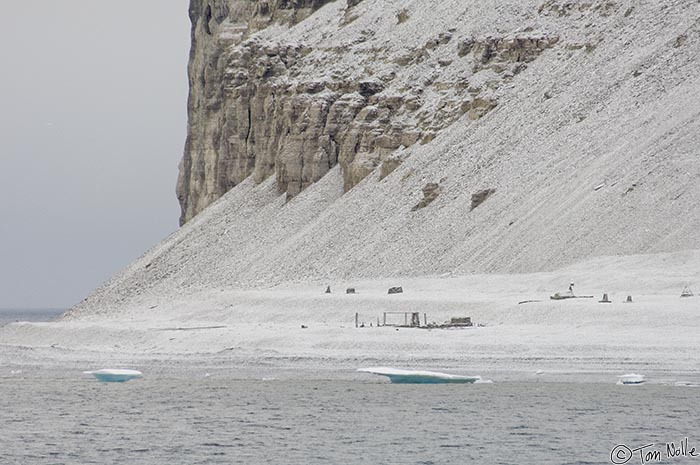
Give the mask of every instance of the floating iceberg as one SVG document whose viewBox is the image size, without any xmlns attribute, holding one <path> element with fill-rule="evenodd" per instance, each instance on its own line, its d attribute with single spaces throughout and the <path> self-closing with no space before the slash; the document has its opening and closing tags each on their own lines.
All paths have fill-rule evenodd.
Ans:
<svg viewBox="0 0 700 465">
<path fill-rule="evenodd" d="M 469 376 L 455 375 L 429 371 L 418 371 L 404 370 L 385 367 L 374 367 L 358 369 L 359 372 L 369 373 L 388 377 L 392 383 L 430 384 L 453 383 L 465 383 L 469 384 L 473 383 L 482 382 L 481 376 Z"/>
<path fill-rule="evenodd" d="M 84 374 L 90 374 L 102 382 L 123 382 L 142 377 L 142 373 L 136 370 L 122 369 L 103 369 L 95 371 L 85 371 Z"/>
<path fill-rule="evenodd" d="M 618 377 L 619 379 L 617 384 L 626 385 L 639 385 L 645 383 L 646 380 L 644 375 L 634 374 L 626 374 Z"/>
</svg>

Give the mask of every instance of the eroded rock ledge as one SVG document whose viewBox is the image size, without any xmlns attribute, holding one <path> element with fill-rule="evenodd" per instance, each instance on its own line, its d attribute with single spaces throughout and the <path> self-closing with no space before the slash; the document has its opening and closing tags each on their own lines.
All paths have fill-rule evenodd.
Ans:
<svg viewBox="0 0 700 465">
<path fill-rule="evenodd" d="M 545 50 L 557 43 L 559 38 L 535 31 L 460 38 L 456 29 L 427 32 L 422 46 L 398 48 L 376 38 L 377 30 L 362 29 L 343 47 L 320 41 L 286 40 L 287 34 L 260 34 L 267 28 L 290 28 L 312 15 L 331 0 L 191 0 L 190 13 L 192 24 L 192 46 L 189 67 L 188 135 L 177 187 L 184 223 L 251 174 L 258 183 L 274 174 L 279 191 L 291 198 L 322 177 L 334 166 L 340 163 L 346 191 L 351 189 L 399 148 L 431 141 L 438 132 L 466 114 L 472 120 L 479 119 L 498 105 L 497 90 Z M 337 30 L 347 27 L 361 15 L 362 2 L 343 0 L 344 14 L 337 18 Z M 350 67 L 342 61 L 347 54 L 359 55 L 364 66 Z M 396 23 L 411 22 L 406 12 Z"/>
</svg>

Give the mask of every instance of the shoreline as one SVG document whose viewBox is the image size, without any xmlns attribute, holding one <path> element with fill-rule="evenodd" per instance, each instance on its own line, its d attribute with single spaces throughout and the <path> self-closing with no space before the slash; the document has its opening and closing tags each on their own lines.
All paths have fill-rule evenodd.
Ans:
<svg viewBox="0 0 700 465">
<path fill-rule="evenodd" d="M 94 369 L 118 362 L 139 367 L 143 363 L 166 368 L 179 364 L 264 373 L 277 370 L 328 373 L 331 377 L 367 366 L 387 366 L 480 375 L 489 379 L 539 379 L 538 371 L 554 374 L 556 379 L 607 379 L 628 373 L 640 373 L 652 378 L 700 381 L 700 297 L 680 298 L 680 293 L 687 284 L 700 281 L 700 251 L 683 253 L 620 257 L 600 257 L 552 272 L 525 274 L 421 277 L 294 283 L 259 289 L 206 289 L 183 295 L 144 294 L 119 306 L 92 307 L 50 323 L 12 323 L 0 329 L 0 343 L 3 365 L 32 364 L 50 366 L 79 365 L 81 369 Z M 455 318 L 470 317 L 475 326 L 461 329 L 442 329 L 375 327 L 385 312 L 419 313 L 423 321 L 440 323 Z M 594 299 L 548 300 L 548 296 L 565 289 L 572 280 L 579 295 L 595 295 Z M 387 295 L 388 287 L 403 285 L 403 294 Z M 359 321 L 372 322 L 373 327 L 355 328 L 355 314 Z M 598 303 L 603 293 L 607 293 L 613 303 Z M 345 294 L 345 287 L 355 287 L 357 294 Z M 633 295 L 633 303 L 624 303 L 626 296 Z M 327 284 L 334 292 L 324 294 Z"/>
<path fill-rule="evenodd" d="M 520 344 L 471 344 L 461 352 L 438 352 L 451 346 L 441 333 L 449 332 L 451 336 L 463 336 L 474 330 L 424 330 L 403 328 L 399 330 L 412 338 L 417 335 L 440 338 L 440 344 L 429 347 L 417 340 L 402 346 L 414 350 L 403 352 L 382 346 L 371 349 L 366 338 L 364 351 L 335 349 L 312 352 L 278 348 L 246 347 L 242 345 L 210 352 L 188 352 L 134 351 L 75 348 L 67 348 L 60 345 L 36 346 L 3 343 L 0 347 L 2 365 L 8 370 L 18 370 L 62 373 L 67 370 L 78 374 L 85 370 L 112 367 L 134 368 L 170 377 L 199 378 L 206 373 L 221 374 L 234 379 L 282 379 L 355 380 L 368 378 L 356 372 L 358 368 L 381 365 L 399 368 L 443 371 L 448 373 L 478 375 L 495 381 L 550 382 L 614 382 L 620 374 L 637 373 L 646 375 L 650 383 L 672 384 L 678 381 L 700 383 L 698 352 L 694 346 L 656 346 L 624 345 L 614 346 L 577 344 L 557 345 L 540 343 Z M 12 326 L 26 330 L 41 328 L 56 334 L 55 324 L 26 323 Z M 316 338 L 316 343 L 330 344 L 332 338 Z M 346 335 L 356 336 L 361 330 L 345 330 Z M 99 335 L 107 340 L 108 329 Z M 91 325 L 85 331 L 94 332 L 96 327 Z M 336 347 L 342 346 L 342 342 L 335 338 Z M 123 332 L 119 331 L 112 336 L 118 338 Z M 388 333 L 381 328 L 373 332 Z M 490 328 L 473 328 L 477 331 Z M 130 332 L 136 336 L 137 329 Z"/>
</svg>

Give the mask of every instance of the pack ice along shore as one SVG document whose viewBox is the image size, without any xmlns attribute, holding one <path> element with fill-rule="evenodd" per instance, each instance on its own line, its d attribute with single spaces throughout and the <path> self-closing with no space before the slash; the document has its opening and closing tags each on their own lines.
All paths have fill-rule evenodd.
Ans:
<svg viewBox="0 0 700 465">
<path fill-rule="evenodd" d="M 700 297 L 679 297 L 684 288 L 700 287 L 700 85 L 700 3 L 693 1 L 595 0 L 581 3 L 558 0 L 483 2 L 476 1 L 314 0 L 297 1 L 191 0 L 189 15 L 192 21 L 187 139 L 177 187 L 182 227 L 115 276 L 53 324 L 12 324 L 0 330 L 0 344 L 67 361 L 98 353 L 102 357 L 223 357 L 252 365 L 451 367 L 467 373 L 557 371 L 693 374 L 700 361 Z M 418 316 L 418 325 L 384 326 L 385 314 Z M 444 321 L 469 321 L 475 324 L 459 328 L 440 327 Z M 595 299 L 548 299 L 569 292 Z M 401 286 L 404 293 L 387 294 L 387 288 Z"/>
</svg>

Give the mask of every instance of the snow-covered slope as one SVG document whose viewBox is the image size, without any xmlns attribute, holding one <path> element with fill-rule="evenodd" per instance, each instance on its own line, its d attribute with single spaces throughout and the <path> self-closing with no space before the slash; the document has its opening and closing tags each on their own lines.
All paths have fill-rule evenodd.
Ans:
<svg viewBox="0 0 700 465">
<path fill-rule="evenodd" d="M 580 380 L 615 382 L 617 374 L 636 372 L 654 379 L 698 380 L 700 313 L 700 297 L 680 298 L 684 285 L 700 282 L 700 251 L 638 256 L 595 258 L 551 273 L 398 278 L 329 282 L 334 293 L 324 294 L 327 282 L 291 283 L 265 289 L 205 289 L 185 295 L 157 296 L 148 291 L 122 305 L 96 306 L 79 318 L 52 323 L 16 323 L 0 328 L 0 364 L 19 367 L 65 365 L 80 367 L 115 366 L 147 367 L 155 363 L 179 371 L 190 365 L 200 372 L 205 367 L 235 371 L 234 376 L 248 376 L 241 369 L 253 369 L 253 376 L 277 376 L 288 369 L 303 370 L 302 376 L 352 376 L 357 367 L 383 365 L 412 369 L 453 370 L 457 373 L 476 373 L 501 380 L 505 375 L 533 379 L 536 371 L 545 371 L 544 379 L 554 380 L 553 374 L 586 373 Z M 463 329 L 398 328 L 376 325 L 383 320 L 383 312 L 419 312 L 422 321 L 441 323 L 454 317 L 470 316 L 476 326 Z M 564 289 L 574 279 L 576 295 L 596 295 L 589 299 L 549 300 L 549 295 Z M 387 295 L 388 286 L 403 285 L 403 294 Z M 387 323 L 403 322 L 403 315 L 387 315 Z M 598 303 L 603 292 L 607 293 L 612 303 Z M 357 294 L 344 294 L 347 286 L 356 287 Z M 355 328 L 355 313 L 364 327 Z M 633 296 L 633 303 L 624 303 L 628 294 Z M 308 370 L 327 373 L 310 375 Z M 591 373 L 606 373 L 592 378 Z"/>
<path fill-rule="evenodd" d="M 384 68 L 413 73 L 396 77 L 389 89 L 395 91 L 412 79 L 434 72 L 435 80 L 453 80 L 468 67 L 471 81 L 483 80 L 498 105 L 474 121 L 468 113 L 438 132 L 435 138 L 392 153 L 398 167 L 381 180 L 381 164 L 349 191 L 341 163 L 293 198 L 278 192 L 278 178 L 272 175 L 257 185 L 253 174 L 71 311 L 71 316 L 88 315 L 152 300 L 173 299 L 208 290 L 269 286 L 284 282 L 491 272 L 510 273 L 550 270 L 591 257 L 679 251 L 700 248 L 700 160 L 700 4 L 695 1 L 653 2 L 612 1 L 579 3 L 557 1 L 504 3 L 497 7 L 476 6 L 483 2 L 366 0 L 353 8 L 357 18 L 345 25 L 345 1 L 332 2 L 295 26 L 272 26 L 256 35 L 260 41 L 286 40 L 319 43 L 332 50 L 362 31 L 374 31 L 361 45 L 367 49 L 380 43 L 388 58 L 375 64 L 378 73 Z M 458 57 L 459 45 L 473 37 L 517 36 L 520 31 L 534 31 L 559 40 L 516 74 L 505 79 L 490 68 L 473 73 L 473 56 Z M 444 30 L 450 31 L 454 39 L 432 51 L 423 62 L 393 69 L 391 59 Z M 438 183 L 437 197 L 424 208 L 415 209 L 427 184 Z M 340 55 L 339 66 L 355 69 L 364 63 L 361 54 Z M 323 68 L 314 68 L 312 59 L 302 71 L 309 77 L 326 75 Z M 473 195 L 487 190 L 492 194 L 473 209 Z M 398 25 L 394 13 L 400 7 L 408 10 L 408 19 Z"/>
</svg>

